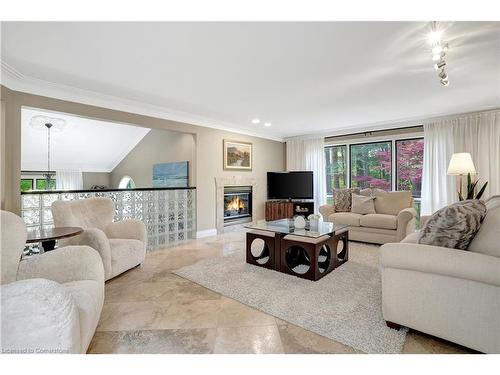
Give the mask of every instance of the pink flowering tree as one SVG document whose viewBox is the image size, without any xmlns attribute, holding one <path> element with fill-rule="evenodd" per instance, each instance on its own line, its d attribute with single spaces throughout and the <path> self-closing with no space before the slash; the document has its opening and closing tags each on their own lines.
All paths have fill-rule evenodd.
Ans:
<svg viewBox="0 0 500 375">
<path fill-rule="evenodd" d="M 419 197 L 421 192 L 421 188 L 423 164 L 424 139 L 414 139 L 412 140 L 396 141 L 397 155 L 397 179 L 398 190 L 408 190 L 412 191 L 413 195 Z"/>
</svg>

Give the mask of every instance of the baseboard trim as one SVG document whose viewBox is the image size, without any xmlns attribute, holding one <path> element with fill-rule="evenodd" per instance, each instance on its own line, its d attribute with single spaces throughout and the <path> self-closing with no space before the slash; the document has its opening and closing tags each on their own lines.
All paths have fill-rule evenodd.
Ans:
<svg viewBox="0 0 500 375">
<path fill-rule="evenodd" d="M 217 234 L 217 230 L 214 228 L 210 229 L 209 229 L 198 231 L 196 233 L 196 237 L 197 239 L 202 238 L 213 236 L 216 236 Z"/>
</svg>

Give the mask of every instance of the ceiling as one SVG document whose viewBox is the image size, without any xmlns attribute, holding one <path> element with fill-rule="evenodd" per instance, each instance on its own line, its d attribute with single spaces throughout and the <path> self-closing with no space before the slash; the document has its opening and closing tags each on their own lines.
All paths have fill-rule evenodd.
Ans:
<svg viewBox="0 0 500 375">
<path fill-rule="evenodd" d="M 119 163 L 151 129 L 134 126 L 107 122 L 84 118 L 65 114 L 42 111 L 37 109 L 23 108 L 22 113 L 21 152 L 21 169 L 29 171 L 47 170 L 47 131 L 43 129 L 34 129 L 30 124 L 31 119 L 38 115 L 46 116 L 65 120 L 66 124 L 63 130 L 59 132 L 51 132 L 51 170 L 80 170 L 86 172 L 111 172 Z"/>
<path fill-rule="evenodd" d="M 121 103 L 120 108 L 138 112 L 148 109 L 162 117 L 276 139 L 303 134 L 361 130 L 372 124 L 492 108 L 500 106 L 500 22 L 458 22 L 441 24 L 450 47 L 447 57 L 447 70 L 451 84 L 447 88 L 440 85 L 426 40 L 429 24 L 424 22 L 247 22 L 207 23 L 75 22 L 3 22 L 2 27 L 2 53 L 3 83 L 11 88 L 45 93 L 65 99 L 74 98 L 78 89 L 79 100 L 90 104 Z M 253 118 L 262 119 L 261 124 L 251 124 Z M 263 127 L 262 122 L 272 122 L 272 127 Z"/>
</svg>

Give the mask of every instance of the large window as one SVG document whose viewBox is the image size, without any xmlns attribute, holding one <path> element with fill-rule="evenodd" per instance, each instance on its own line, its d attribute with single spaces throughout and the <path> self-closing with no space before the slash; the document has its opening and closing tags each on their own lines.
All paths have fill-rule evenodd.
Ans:
<svg viewBox="0 0 500 375">
<path fill-rule="evenodd" d="M 49 187 L 47 187 L 47 183 L 46 179 L 36 179 L 36 190 L 51 190 L 56 189 L 56 180 L 54 179 L 50 179 L 49 183 Z"/>
<path fill-rule="evenodd" d="M 34 183 L 33 179 L 25 178 L 24 178 L 20 180 L 20 187 L 21 191 L 28 191 L 33 190 L 33 183 Z"/>
<path fill-rule="evenodd" d="M 399 140 L 396 141 L 396 166 L 397 190 L 407 190 L 411 191 L 413 196 L 419 198 L 421 195 L 421 185 L 423 165 L 423 159 L 424 141 L 422 137 L 417 139 Z"/>
<path fill-rule="evenodd" d="M 351 187 L 356 188 L 376 188 L 391 191 L 392 163 L 392 141 L 380 142 L 361 144 L 354 144 L 350 146 Z"/>
<path fill-rule="evenodd" d="M 326 179 L 327 195 L 333 195 L 333 189 L 341 189 L 347 187 L 347 173 L 346 175 L 347 167 L 347 146 L 343 145 L 341 146 L 331 146 L 325 147 L 326 169 Z"/>
</svg>

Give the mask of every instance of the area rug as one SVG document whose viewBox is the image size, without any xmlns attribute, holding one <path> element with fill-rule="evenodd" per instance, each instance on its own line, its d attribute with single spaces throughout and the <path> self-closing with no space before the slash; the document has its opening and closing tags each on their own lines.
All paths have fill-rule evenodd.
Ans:
<svg viewBox="0 0 500 375">
<path fill-rule="evenodd" d="M 247 264 L 242 251 L 223 257 L 206 259 L 173 272 L 178 275 L 235 300 L 303 328 L 367 353 L 401 353 L 405 341 L 407 330 L 396 331 L 387 327 L 382 315 L 381 304 L 381 279 L 378 267 L 378 247 L 357 243 L 350 243 L 350 260 L 318 281 L 314 282 Z"/>
</svg>

